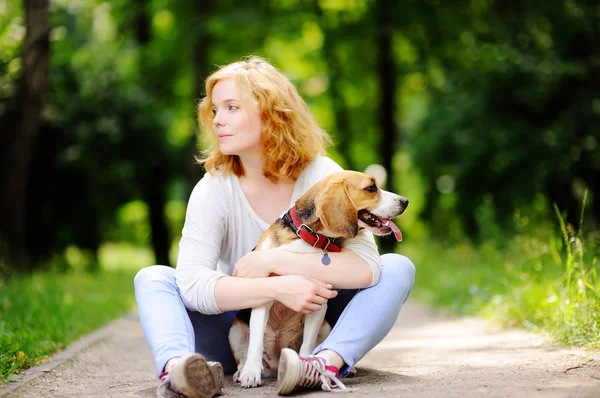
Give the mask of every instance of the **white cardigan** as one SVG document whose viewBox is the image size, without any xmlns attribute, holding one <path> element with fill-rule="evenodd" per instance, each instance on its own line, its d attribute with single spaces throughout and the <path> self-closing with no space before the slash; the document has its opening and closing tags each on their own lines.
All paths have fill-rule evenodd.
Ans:
<svg viewBox="0 0 600 398">
<path fill-rule="evenodd" d="M 188 309 L 207 314 L 217 314 L 221 312 L 216 303 L 214 291 L 218 279 L 226 275 L 231 275 L 236 262 L 255 247 L 261 234 L 270 226 L 254 212 L 243 191 L 237 176 L 206 173 L 195 187 L 190 197 L 180 243 L 176 271 L 176 279 L 183 301 Z M 289 207 L 292 207 L 298 198 L 318 181 L 327 175 L 343 169 L 336 163 L 326 156 L 320 156 L 307 165 L 297 180 Z M 373 235 L 368 231 L 362 229 L 356 237 L 343 242 L 343 247 L 356 253 L 370 265 L 373 274 L 371 286 L 379 281 L 381 261 Z"/>
</svg>

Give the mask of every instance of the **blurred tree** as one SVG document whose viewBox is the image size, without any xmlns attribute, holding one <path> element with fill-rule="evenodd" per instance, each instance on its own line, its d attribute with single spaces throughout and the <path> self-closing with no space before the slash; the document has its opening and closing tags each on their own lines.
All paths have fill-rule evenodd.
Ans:
<svg viewBox="0 0 600 398">
<path fill-rule="evenodd" d="M 498 223 L 509 231 L 514 209 L 531 203 L 537 193 L 545 193 L 549 199 L 567 212 L 568 221 L 577 226 L 582 191 L 588 186 L 593 194 L 599 189 L 600 159 L 598 148 L 600 140 L 600 103 L 597 97 L 599 90 L 600 24 L 596 5 L 590 2 L 565 1 L 541 4 L 473 2 L 469 4 L 450 3 L 422 6 L 423 15 L 431 17 L 419 44 L 429 51 L 423 64 L 432 83 L 430 109 L 421 129 L 412 139 L 413 155 L 424 173 L 428 186 L 428 204 L 423 215 L 437 226 L 434 230 L 446 233 L 449 217 L 459 216 L 470 236 L 477 237 L 490 225 Z M 600 216 L 599 200 L 594 200 L 594 216 L 588 225 Z M 455 201 L 445 200 L 446 195 L 455 195 Z"/>
<path fill-rule="evenodd" d="M 335 123 L 332 133 L 336 135 L 336 149 L 343 159 L 346 169 L 356 170 L 356 166 L 350 150 L 350 144 L 352 141 L 354 132 L 350 122 L 349 112 L 349 108 L 344 98 L 342 90 L 343 84 L 343 66 L 337 54 L 336 38 L 342 35 L 334 25 L 332 18 L 324 13 L 319 0 L 314 0 L 314 7 L 323 36 L 322 53 L 327 65 L 327 72 L 329 84 L 328 89 L 328 94 L 331 99 L 332 111 L 334 115 Z"/>
<path fill-rule="evenodd" d="M 168 184 L 172 177 L 171 161 L 168 157 L 170 151 L 166 150 L 166 144 L 164 126 L 157 124 L 149 132 L 149 136 L 141 136 L 140 140 L 154 142 L 155 155 L 149 157 L 144 154 L 135 155 L 138 164 L 145 173 L 138 173 L 138 182 L 144 199 L 148 205 L 151 230 L 151 241 L 156 263 L 163 265 L 170 265 L 169 253 L 171 241 L 165 218 L 165 212 L 167 189 Z M 150 57 L 148 46 L 152 38 L 151 29 L 151 13 L 149 0 L 137 0 L 133 3 L 134 9 L 134 37 L 140 48 L 139 67 L 140 71 L 153 66 Z M 161 95 L 160 91 L 154 93 L 154 77 L 161 73 L 141 73 L 141 85 L 155 97 Z M 144 148 L 143 141 L 138 144 L 134 144 L 133 148 Z M 145 167 L 141 165 L 145 163 L 151 163 Z"/>
<path fill-rule="evenodd" d="M 26 225 L 28 215 L 26 205 L 30 180 L 31 162 L 39 132 L 42 111 L 46 99 L 50 50 L 49 37 L 50 27 L 48 15 L 49 11 L 48 0 L 24 0 L 25 27 L 26 31 L 24 45 L 22 49 L 22 73 L 17 94 L 8 115 L 1 119 L 3 133 L 0 157 L 1 174 L 0 179 L 0 256 L 6 257 L 8 262 L 19 268 L 26 268 L 28 261 L 25 237 L 27 232 Z"/>
<path fill-rule="evenodd" d="M 0 103 L 1 199 L 0 232 L 7 248 L 19 247 L 39 262 L 71 245 L 95 251 L 104 240 L 131 236 L 116 230 L 116 211 L 132 201 L 146 204 L 156 262 L 167 263 L 171 239 L 181 227 L 165 223 L 165 203 L 172 198 L 183 204 L 203 171 L 192 159 L 198 150 L 195 106 L 204 93 L 204 80 L 216 67 L 253 53 L 268 58 L 293 81 L 321 124 L 332 133 L 337 146 L 329 153 L 345 167 L 360 170 L 373 163 L 383 163 L 390 173 L 388 189 L 396 190 L 400 181 L 398 152 L 409 149 L 426 183 L 424 217 L 443 235 L 459 220 L 469 235 L 486 237 L 496 223 L 501 224 L 500 235 L 507 231 L 515 208 L 536 208 L 541 192 L 568 212 L 571 223 L 577 216 L 580 193 L 587 187 L 598 190 L 600 129 L 598 13 L 593 3 L 566 0 L 550 3 L 441 2 L 343 1 L 322 0 L 186 2 L 170 0 L 51 1 L 47 27 L 52 45 L 47 105 L 43 106 L 43 92 L 35 88 L 36 99 L 23 106 L 25 87 L 41 87 L 32 76 L 31 62 L 18 53 L 37 49 L 22 44 L 24 28 L 17 1 L 0 8 Z M 23 219 L 22 232 L 13 234 L 14 220 Z M 14 196 L 9 181 L 27 189 Z M 592 197 L 595 215 L 600 214 L 600 202 Z M 136 244 L 142 241 L 144 227 L 136 235 Z M 29 150 L 14 149 L 18 142 Z"/>
<path fill-rule="evenodd" d="M 381 134 L 379 149 L 382 164 L 387 172 L 387 184 L 386 189 L 392 192 L 396 191 L 394 180 L 395 175 L 393 163 L 393 155 L 398 149 L 398 131 L 395 118 L 396 110 L 397 75 L 394 58 L 392 52 L 393 24 L 393 16 L 390 10 L 392 2 L 388 0 L 378 0 L 375 5 L 378 30 L 375 40 L 378 54 L 379 99 L 378 108 L 378 117 Z M 380 244 L 383 252 L 392 252 L 396 242 L 392 239 L 381 239 Z"/>
<path fill-rule="evenodd" d="M 194 100 L 196 105 L 205 94 L 204 83 L 209 74 L 209 65 L 208 60 L 211 38 L 207 24 L 211 9 L 211 2 L 204 3 L 196 2 L 194 6 L 193 14 L 195 18 L 193 25 L 194 38 L 192 62 L 194 74 Z M 192 161 L 197 155 L 199 150 L 198 139 L 199 130 L 195 129 L 189 140 L 188 147 L 186 168 L 187 174 L 187 194 L 190 195 L 193 188 L 198 181 L 203 176 L 202 170 L 196 163 Z"/>
<path fill-rule="evenodd" d="M 169 108 L 163 106 L 158 97 L 168 103 L 171 98 L 164 86 L 171 74 L 164 74 L 152 55 L 156 50 L 146 48 L 154 43 L 152 33 L 148 31 L 148 8 L 111 8 L 106 2 L 97 6 L 87 3 L 85 7 L 74 9 L 55 6 L 52 16 L 61 34 L 54 42 L 55 51 L 52 58 L 50 99 L 42 127 L 45 132 L 36 153 L 31 180 L 32 191 L 27 204 L 30 225 L 27 241 L 29 254 L 42 265 L 48 257 L 70 245 L 86 249 L 95 257 L 101 243 L 110 239 L 117 209 L 127 202 L 141 197 L 147 202 L 152 245 L 158 263 L 169 264 L 168 255 L 171 243 L 164 217 L 167 186 L 173 179 L 174 162 L 179 156 L 175 148 L 167 143 L 166 134 Z M 122 32 L 131 32 L 130 36 L 116 31 L 119 21 L 134 21 Z M 117 34 L 122 35 L 120 40 L 114 40 Z"/>
</svg>

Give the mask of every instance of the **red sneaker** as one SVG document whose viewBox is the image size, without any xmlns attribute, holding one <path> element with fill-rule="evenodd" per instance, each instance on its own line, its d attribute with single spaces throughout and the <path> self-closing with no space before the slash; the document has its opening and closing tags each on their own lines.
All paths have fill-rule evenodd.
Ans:
<svg viewBox="0 0 600 398">
<path fill-rule="evenodd" d="M 347 390 L 347 387 L 338 379 L 339 371 L 336 367 L 327 365 L 324 358 L 313 356 L 307 358 L 301 357 L 293 350 L 288 348 L 284 348 L 281 353 L 279 364 L 277 383 L 278 391 L 279 395 L 288 395 L 293 392 L 306 389 L 311 389 L 319 387 L 325 391 L 342 390 Z"/>
</svg>

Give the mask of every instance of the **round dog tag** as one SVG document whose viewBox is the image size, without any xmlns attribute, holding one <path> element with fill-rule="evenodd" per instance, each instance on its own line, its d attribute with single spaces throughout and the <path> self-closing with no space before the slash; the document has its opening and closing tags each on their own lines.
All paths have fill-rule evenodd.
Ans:
<svg viewBox="0 0 600 398">
<path fill-rule="evenodd" d="M 331 260 L 327 253 L 324 253 L 324 254 L 321 261 L 323 265 L 329 265 L 331 262 Z"/>
</svg>

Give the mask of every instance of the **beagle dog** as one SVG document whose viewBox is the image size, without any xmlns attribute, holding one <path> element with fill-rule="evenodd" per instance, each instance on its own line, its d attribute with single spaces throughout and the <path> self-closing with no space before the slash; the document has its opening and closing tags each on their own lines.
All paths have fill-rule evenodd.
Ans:
<svg viewBox="0 0 600 398">
<path fill-rule="evenodd" d="M 277 248 L 294 252 L 308 252 L 323 251 L 323 264 L 328 265 L 327 251 L 340 251 L 339 240 L 355 237 L 360 229 L 364 228 L 380 236 L 393 233 L 398 241 L 402 241 L 402 235 L 391 219 L 403 213 L 408 205 L 407 198 L 380 189 L 376 184 L 375 178 L 356 171 L 342 171 L 331 174 L 318 182 L 296 201 L 294 206 L 263 233 L 255 250 L 272 249 Z M 305 316 L 290 309 L 276 301 L 260 307 L 239 312 L 229 332 L 229 341 L 239 369 L 232 378 L 246 388 L 261 386 L 261 377 L 274 377 L 278 370 L 280 353 L 283 348 L 293 348 L 302 356 L 309 356 L 314 348 L 328 336 L 331 328 L 324 319 L 327 305 L 323 305 L 321 309 Z"/>
</svg>

